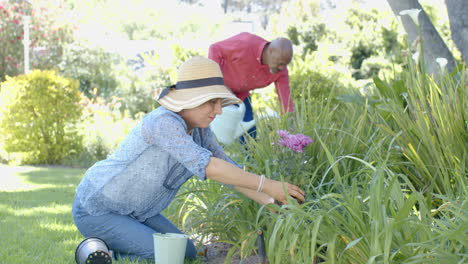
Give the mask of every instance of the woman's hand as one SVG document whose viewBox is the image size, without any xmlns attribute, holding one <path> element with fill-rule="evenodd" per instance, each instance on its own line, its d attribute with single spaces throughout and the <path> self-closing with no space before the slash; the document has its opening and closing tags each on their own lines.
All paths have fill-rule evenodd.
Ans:
<svg viewBox="0 0 468 264">
<path fill-rule="evenodd" d="M 305 200 L 304 196 L 305 192 L 297 186 L 286 182 L 282 182 L 269 179 L 267 178 L 263 188 L 263 192 L 267 194 L 277 201 L 282 204 L 287 204 L 287 194 L 295 199 L 300 203 L 303 203 Z"/>
<path fill-rule="evenodd" d="M 249 193 L 248 197 L 262 204 L 259 200 L 262 192 L 283 204 L 287 204 L 287 197 L 290 196 L 294 198 L 300 203 L 304 202 L 304 191 L 295 185 L 266 178 L 264 180 L 263 187 L 260 186 L 261 192 L 256 192 L 257 188 L 261 183 L 263 177 L 243 170 L 230 163 L 218 158 L 211 157 L 208 165 L 206 168 L 206 177 L 212 180 L 222 183 L 232 185 L 237 188 L 250 190 L 243 193 Z"/>
</svg>

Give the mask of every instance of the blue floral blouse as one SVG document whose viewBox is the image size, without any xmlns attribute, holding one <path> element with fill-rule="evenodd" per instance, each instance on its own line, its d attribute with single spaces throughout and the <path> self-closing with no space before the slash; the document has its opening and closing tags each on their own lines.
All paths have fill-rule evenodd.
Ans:
<svg viewBox="0 0 468 264">
<path fill-rule="evenodd" d="M 190 135 L 186 133 L 187 129 L 185 121 L 177 114 L 161 106 L 146 115 L 108 158 L 98 162 L 88 169 L 76 191 L 76 198 L 82 208 L 92 215 L 100 215 L 108 213 L 113 213 L 132 216 L 140 221 L 144 221 L 148 218 L 156 215 L 166 208 L 174 198 L 181 185 L 195 174 L 201 181 L 207 179 L 205 170 L 212 156 L 222 159 L 240 167 L 226 155 L 224 151 L 209 128 L 195 128 Z"/>
</svg>

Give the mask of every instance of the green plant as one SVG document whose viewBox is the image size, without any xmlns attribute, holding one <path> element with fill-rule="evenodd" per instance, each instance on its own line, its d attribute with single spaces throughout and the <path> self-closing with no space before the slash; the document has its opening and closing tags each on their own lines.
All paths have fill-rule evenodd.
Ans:
<svg viewBox="0 0 468 264">
<path fill-rule="evenodd" d="M 141 118 L 140 114 L 135 118 L 131 118 L 127 112 L 121 112 L 120 106 L 121 102 L 117 98 L 113 97 L 109 100 L 93 94 L 92 99 L 83 96 L 80 104 L 83 109 L 83 117 L 77 125 L 78 133 L 82 139 L 83 147 L 80 152 L 73 153 L 63 159 L 62 164 L 69 166 L 80 167 L 89 167 L 98 161 L 105 159 L 120 143 Z"/>
<path fill-rule="evenodd" d="M 467 224 L 466 207 L 461 200 L 444 199 L 444 206 L 439 209 L 448 215 L 435 218 L 426 206 L 424 195 L 413 189 L 406 176 L 395 174 L 381 163 L 377 168 L 362 161 L 364 167 L 356 173 L 367 175 L 369 181 L 355 181 L 352 185 L 337 184 L 336 191 L 330 192 L 319 187 L 314 190 L 314 198 L 301 205 L 296 204 L 280 207 L 274 205 L 270 206 L 280 213 L 272 214 L 266 210 L 258 211 L 257 224 L 263 228 L 269 245 L 267 250 L 270 263 L 304 263 L 315 258 L 334 263 L 459 263 L 467 259 L 463 255 L 463 249 L 467 241 L 465 237 L 455 236 L 455 232 Z M 436 235 L 432 229 L 438 230 Z M 419 205 L 419 210 L 414 209 Z"/>
<path fill-rule="evenodd" d="M 179 65 L 190 57 L 201 54 L 193 50 L 183 48 L 177 44 L 172 47 L 174 53 L 174 57 L 172 65 L 166 68 L 162 66 L 159 54 L 150 52 L 141 55 L 145 64 L 144 68 L 137 70 L 133 70 L 122 60 L 115 70 L 117 78 L 117 86 L 113 94 L 120 103 L 120 111 L 128 113 L 133 119 L 142 114 L 147 113 L 155 109 L 158 105 L 154 97 L 156 89 L 161 89 L 176 82 L 176 71 Z"/>
<path fill-rule="evenodd" d="M 251 216 L 236 215 L 237 220 L 229 219 L 230 226 L 243 231 L 234 233 L 236 247 L 232 251 L 241 250 L 245 256 L 256 249 L 255 238 L 250 232 L 261 226 L 265 230 L 270 263 L 306 263 L 315 257 L 332 263 L 459 263 L 467 260 L 463 253 L 467 242 L 463 235 L 456 235 L 467 224 L 466 211 L 466 163 L 466 96 L 466 80 L 462 75 L 442 75 L 439 79 L 453 84 L 437 89 L 433 81 L 410 67 L 412 79 L 403 78 L 389 83 L 375 77 L 377 87 L 371 91 L 384 96 L 366 95 L 355 95 L 353 104 L 345 103 L 343 98 L 339 100 L 326 99 L 335 97 L 334 89 L 320 100 L 310 100 L 314 91 L 312 86 L 304 84 L 300 97 L 295 99 L 296 110 L 293 114 L 265 118 L 261 112 L 257 121 L 258 136 L 256 140 L 248 139 L 245 146 L 234 144 L 226 148 L 238 162 L 245 165 L 246 170 L 273 178 L 299 184 L 306 192 L 306 203 L 299 205 L 294 200 L 282 207 L 270 205 L 279 215 L 261 208 L 257 215 L 257 227 L 249 227 Z M 304 153 L 293 153 L 276 144 L 278 129 L 285 129 L 310 136 L 315 142 L 304 149 Z M 409 142 L 420 147 L 416 152 L 403 146 Z M 210 207 L 210 216 L 223 213 L 216 207 Z M 410 111 L 410 100 L 404 96 L 413 96 L 413 102 L 415 110 Z M 224 200 L 220 194 L 210 193 L 216 201 Z M 195 219 L 199 217 L 194 209 L 189 217 Z M 250 204 L 244 205 L 251 210 L 258 210 Z M 426 124 L 445 124 L 429 128 Z M 423 179 L 422 174 L 426 179 L 423 185 L 417 181 Z M 429 113 L 437 115 L 432 122 Z M 223 227 L 223 222 L 216 222 L 217 226 Z M 443 195 L 438 194 L 440 190 L 445 190 Z M 210 232 L 221 232 L 212 228 Z M 430 86 L 419 87 L 423 83 Z"/>
<path fill-rule="evenodd" d="M 69 154 L 78 152 L 81 148 L 81 138 L 77 133 L 76 125 L 81 117 L 81 108 L 79 104 L 80 96 L 77 81 L 58 76 L 55 71 L 45 71 L 35 70 L 30 73 L 12 78 L 8 77 L 6 81 L 1 84 L 1 90 L 0 95 L 1 105 L 0 129 L 5 152 L 19 154 L 20 163 L 39 164 L 43 163 L 50 164 L 56 163 Z"/>
<path fill-rule="evenodd" d="M 116 71 L 118 76 L 117 80 L 118 84 L 114 93 L 113 94 L 119 102 L 119 108 L 122 113 L 127 113 L 134 118 L 139 114 L 143 113 L 147 113 L 155 109 L 158 105 L 154 97 L 154 91 L 158 88 L 163 88 L 169 85 L 168 81 L 169 77 L 164 69 L 153 69 L 149 71 L 134 72 L 128 65 L 122 63 L 113 71 Z"/>
<path fill-rule="evenodd" d="M 118 55 L 109 53 L 100 48 L 92 48 L 81 42 L 75 42 L 63 47 L 63 57 L 61 61 L 57 66 L 60 73 L 64 76 L 78 80 L 80 85 L 80 91 L 89 97 L 98 96 L 109 98 L 113 95 L 117 85 L 117 78 L 113 70 L 115 60 L 119 59 Z"/>
<path fill-rule="evenodd" d="M 306 56 L 306 54 L 311 53 L 317 50 L 319 41 L 326 36 L 327 32 L 326 31 L 326 27 L 324 23 L 320 23 L 312 25 L 308 24 L 298 26 L 290 26 L 287 30 L 287 35 L 289 39 L 291 39 L 292 43 L 297 46 L 301 46 L 302 53 L 302 57 Z"/>
<path fill-rule="evenodd" d="M 339 81 L 341 78 L 340 73 L 331 71 L 327 71 L 317 65 L 319 64 L 313 61 L 317 58 L 313 55 L 308 55 L 303 58 L 295 57 L 288 67 L 291 91 L 291 95 L 294 102 L 300 102 L 304 97 L 310 102 L 314 101 L 319 102 L 323 99 L 327 98 L 334 101 L 334 97 L 328 97 L 333 89 L 335 94 L 340 94 L 345 92 L 346 90 L 345 86 Z"/>
<path fill-rule="evenodd" d="M 409 58 L 408 63 L 411 70 L 402 75 L 398 86 L 404 85 L 406 92 L 397 99 L 395 95 L 385 102 L 385 108 L 391 119 L 379 120 L 388 128 L 388 132 L 392 135 L 402 132 L 397 141 L 405 160 L 411 161 L 410 165 L 400 167 L 407 174 L 419 190 L 430 190 L 436 193 L 443 194 L 463 192 L 468 171 L 468 139 L 466 127 L 466 113 L 468 113 L 468 92 L 466 88 L 466 75 L 465 70 L 457 71 L 453 73 L 442 72 L 436 77 L 431 76 Z M 384 83 L 376 80 L 378 91 L 389 91 Z M 400 103 L 403 98 L 405 103 Z"/>
</svg>

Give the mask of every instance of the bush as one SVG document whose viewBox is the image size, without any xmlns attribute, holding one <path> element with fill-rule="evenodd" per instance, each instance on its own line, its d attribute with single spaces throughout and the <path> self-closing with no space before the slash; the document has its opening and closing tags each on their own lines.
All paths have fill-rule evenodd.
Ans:
<svg viewBox="0 0 468 264">
<path fill-rule="evenodd" d="M 341 77 L 339 72 L 329 71 L 326 67 L 320 68 L 314 60 L 315 56 L 310 54 L 303 59 L 295 57 L 289 67 L 289 75 L 292 98 L 295 102 L 299 102 L 304 96 L 304 90 L 309 90 L 310 96 L 307 100 L 312 100 L 318 102 L 330 95 L 330 91 L 335 89 L 335 94 L 343 94 L 346 88 L 339 81 Z"/>
<path fill-rule="evenodd" d="M 115 70 L 118 76 L 117 80 L 118 84 L 114 93 L 115 98 L 110 98 L 113 100 L 117 100 L 120 106 L 119 108 L 123 115 L 127 113 L 134 119 L 140 113 L 147 113 L 153 110 L 157 106 L 157 102 L 153 97 L 153 91 L 157 88 L 168 86 L 170 82 L 167 75 L 165 74 L 163 69 L 149 70 L 145 68 L 137 72 L 132 70 L 131 67 L 124 63 L 121 63 Z"/>
<path fill-rule="evenodd" d="M 4 149 L 7 153 L 17 155 L 20 163 L 39 164 L 52 164 L 56 163 L 69 154 L 80 151 L 81 145 L 81 137 L 77 134 L 76 125 L 81 117 L 81 108 L 79 104 L 80 96 L 77 81 L 58 76 L 55 71 L 44 71 L 36 70 L 26 75 L 20 75 L 14 78 L 8 77 L 6 81 L 1 83 L 0 100 L 0 132 L 3 142 Z"/>
<path fill-rule="evenodd" d="M 139 113 L 135 119 L 130 116 L 129 111 L 120 112 L 121 102 L 118 98 L 114 97 L 108 100 L 100 96 L 95 95 L 90 99 L 83 96 L 80 104 L 83 110 L 82 119 L 78 125 L 79 133 L 83 140 L 83 147 L 80 152 L 74 153 L 64 158 L 61 164 L 67 166 L 86 168 L 91 166 L 98 161 L 105 159 L 108 155 L 114 151 L 141 119 L 143 115 Z"/>
<path fill-rule="evenodd" d="M 201 55 L 199 51 L 184 48 L 178 45 L 172 45 L 174 58 L 170 67 L 164 67 L 161 63 L 161 59 L 159 55 L 153 52 L 148 52 L 140 54 L 142 67 L 133 71 L 127 62 L 122 62 L 114 68 L 117 78 L 117 86 L 114 94 L 116 98 L 120 103 L 120 109 L 122 113 L 128 114 L 132 118 L 138 118 L 139 115 L 150 112 L 156 108 L 158 104 L 154 97 L 156 89 L 163 88 L 176 82 L 176 73 L 178 68 L 183 62 L 196 55 Z"/>
<path fill-rule="evenodd" d="M 92 47 L 83 42 L 75 42 L 75 43 L 64 46 L 64 52 L 62 60 L 58 65 L 59 72 L 66 77 L 78 80 L 80 84 L 80 91 L 90 98 L 97 95 L 108 98 L 112 96 L 117 86 L 117 78 L 113 72 L 114 62 L 119 59 L 118 55 L 107 52 L 104 49 Z M 96 89 L 97 93 L 93 94 L 94 89 Z"/>
</svg>

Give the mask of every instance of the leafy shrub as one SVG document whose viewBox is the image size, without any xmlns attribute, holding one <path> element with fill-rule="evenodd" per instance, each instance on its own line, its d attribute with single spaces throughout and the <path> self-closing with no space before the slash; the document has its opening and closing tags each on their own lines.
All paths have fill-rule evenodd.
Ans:
<svg viewBox="0 0 468 264">
<path fill-rule="evenodd" d="M 361 66 L 360 73 L 365 79 L 370 79 L 376 76 L 388 78 L 393 77 L 397 72 L 401 72 L 401 66 L 397 64 L 393 64 L 389 61 L 382 57 L 378 56 L 373 56 L 368 58 L 363 61 Z"/>
<path fill-rule="evenodd" d="M 93 94 L 92 98 L 82 97 L 80 104 L 83 110 L 82 119 L 78 125 L 79 134 L 83 140 L 83 147 L 80 152 L 74 153 L 64 158 L 61 162 L 63 165 L 86 168 L 91 166 L 98 161 L 105 159 L 122 141 L 125 137 L 135 126 L 140 118 L 133 119 L 128 116 L 128 110 L 122 113 L 120 109 L 121 103 L 119 99 L 115 97 L 109 99 Z"/>
<path fill-rule="evenodd" d="M 352 48 L 351 64 L 352 68 L 356 70 L 353 74 L 354 79 L 364 79 L 369 76 L 367 76 L 363 75 L 359 70 L 361 68 L 363 61 L 370 57 L 376 53 L 375 47 L 372 47 L 372 44 L 365 44 L 365 43 L 361 41 L 356 46 Z"/>
<path fill-rule="evenodd" d="M 335 92 L 340 93 L 344 90 L 344 86 L 336 80 L 340 78 L 338 72 L 329 72 L 318 66 L 316 68 L 313 61 L 315 57 L 311 54 L 303 59 L 295 57 L 289 67 L 288 65 L 291 91 L 293 101 L 298 101 L 304 97 L 304 89 L 307 89 L 311 97 L 306 99 L 318 101 L 329 96 L 332 89 L 336 89 Z"/>
<path fill-rule="evenodd" d="M 158 105 L 154 97 L 155 89 L 167 87 L 176 81 L 176 73 L 177 69 L 183 62 L 196 55 L 200 55 L 199 51 L 184 48 L 178 45 L 172 46 L 174 57 L 173 61 L 170 67 L 164 67 L 158 54 L 150 52 L 140 55 L 142 59 L 142 67 L 134 71 L 127 63 L 121 63 L 115 68 L 118 85 L 114 93 L 117 99 L 120 103 L 120 108 L 121 112 L 127 114 L 133 118 L 137 118 L 140 113 L 147 113 L 155 109 Z"/>
<path fill-rule="evenodd" d="M 129 66 L 122 62 L 115 70 L 118 74 L 118 85 L 115 92 L 114 91 L 115 98 L 119 103 L 117 106 L 122 113 L 128 113 L 131 117 L 135 117 L 140 113 L 147 113 L 153 110 L 157 105 L 157 103 L 153 96 L 153 91 L 157 88 L 164 87 L 169 85 L 168 76 L 164 74 L 164 70 L 162 69 L 148 71 L 144 68 L 137 72 L 133 70 Z"/>
<path fill-rule="evenodd" d="M 318 43 L 321 39 L 325 37 L 327 33 L 326 27 L 324 23 L 313 24 L 315 25 L 307 24 L 303 24 L 299 26 L 290 26 L 287 31 L 287 35 L 294 45 L 302 47 L 302 52 L 303 52 L 302 56 L 305 56 L 307 53 L 316 51 L 318 47 Z"/>
<path fill-rule="evenodd" d="M 114 74 L 113 69 L 113 64 L 117 56 L 104 51 L 102 48 L 96 48 L 89 47 L 83 43 L 76 42 L 65 46 L 62 60 L 58 66 L 60 73 L 64 76 L 78 80 L 80 85 L 80 89 L 86 96 L 91 97 L 96 95 L 92 92 L 95 88 L 98 96 L 110 97 L 116 89 L 117 83 L 117 78 Z"/>
<path fill-rule="evenodd" d="M 54 164 L 71 153 L 79 151 L 81 147 L 81 139 L 76 132 L 76 125 L 81 116 L 81 108 L 78 103 L 80 99 L 77 81 L 59 76 L 53 71 L 44 71 L 36 70 L 26 75 L 20 75 L 14 78 L 8 77 L 6 81 L 1 84 L 0 99 L 0 132 L 6 152 L 19 154 L 20 163 L 41 164 Z"/>
<path fill-rule="evenodd" d="M 106 158 L 110 151 L 103 140 L 99 134 L 95 138 L 91 138 L 91 141 L 85 141 L 82 151 L 78 153 L 74 153 L 66 157 L 60 161 L 61 164 L 66 166 L 82 168 L 87 168 L 91 166 L 98 161 L 102 160 Z"/>
</svg>

